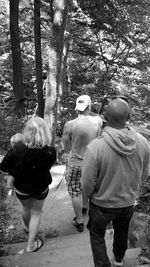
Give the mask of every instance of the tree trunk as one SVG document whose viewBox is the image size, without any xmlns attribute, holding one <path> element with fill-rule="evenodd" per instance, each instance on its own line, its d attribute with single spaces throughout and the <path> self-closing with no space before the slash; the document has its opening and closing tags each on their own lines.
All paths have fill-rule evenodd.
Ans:
<svg viewBox="0 0 150 267">
<path fill-rule="evenodd" d="M 49 52 L 49 68 L 46 87 L 46 95 L 45 108 L 44 117 L 52 131 L 53 139 L 53 143 L 54 141 L 56 132 L 57 116 L 57 108 L 58 102 L 59 90 L 61 87 L 61 74 L 60 76 L 61 70 L 62 56 L 64 44 L 64 35 L 66 24 L 68 9 L 69 1 L 63 0 L 54 0 L 53 7 L 54 13 L 53 18 L 52 33 L 48 54 Z"/>
<path fill-rule="evenodd" d="M 34 0 L 34 29 L 35 47 L 35 52 L 36 70 L 36 81 L 37 89 L 38 107 L 38 115 L 41 117 L 43 117 L 44 113 L 44 106 L 43 93 L 42 76 L 42 66 L 41 49 L 41 37 L 40 20 L 40 0 Z"/>
<path fill-rule="evenodd" d="M 66 56 L 64 58 L 64 64 L 65 80 L 65 88 L 64 86 L 63 91 L 66 91 L 69 95 L 71 91 L 71 72 L 70 68 L 72 60 L 72 50 L 73 40 L 69 38 L 67 38 L 66 43 Z M 71 51 L 71 52 L 69 51 L 70 49 Z"/>
<path fill-rule="evenodd" d="M 64 95 L 63 94 L 64 92 L 68 92 L 69 79 L 68 72 L 67 63 L 68 55 L 69 45 L 69 41 L 67 37 L 65 37 L 63 50 L 62 61 L 61 74 L 60 78 L 60 82 L 59 93 L 60 97 Z"/>
<path fill-rule="evenodd" d="M 19 0 L 10 0 L 10 28 L 11 46 L 12 54 L 13 74 L 13 87 L 15 98 L 16 98 L 14 111 L 17 116 L 20 117 L 24 116 L 25 114 L 24 97 L 24 93 L 22 79 L 22 67 L 20 43 L 19 36 L 18 20 L 19 14 Z"/>
</svg>

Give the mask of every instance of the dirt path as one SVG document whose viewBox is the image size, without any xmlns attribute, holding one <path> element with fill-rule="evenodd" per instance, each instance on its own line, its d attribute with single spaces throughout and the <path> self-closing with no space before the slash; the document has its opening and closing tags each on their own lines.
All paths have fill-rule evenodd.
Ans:
<svg viewBox="0 0 150 267">
<path fill-rule="evenodd" d="M 48 238 L 76 233 L 76 231 L 72 223 L 72 219 L 74 215 L 70 198 L 68 194 L 66 185 L 65 180 L 62 175 L 62 172 L 64 172 L 64 166 L 53 167 L 53 182 L 50 187 L 50 190 L 48 196 L 45 201 L 43 209 L 39 231 L 39 235 L 44 238 Z M 4 244 L 22 242 L 27 240 L 27 237 L 23 230 L 23 224 L 21 216 L 21 206 L 18 199 L 13 195 L 9 197 L 8 196 L 5 202 L 7 207 L 8 214 L 10 218 L 5 225 L 4 230 Z M 58 184 L 62 181 L 58 189 L 57 188 Z M 85 217 L 85 222 L 87 219 Z M 57 169 L 57 174 L 56 172 Z"/>
<path fill-rule="evenodd" d="M 53 182 L 50 187 L 50 190 L 48 196 L 45 201 L 41 218 L 41 221 L 39 229 L 39 235 L 44 239 L 46 239 L 60 236 L 64 236 L 73 234 L 77 233 L 76 230 L 72 224 L 72 220 L 74 216 L 74 212 L 73 212 L 71 200 L 68 194 L 67 187 L 63 176 L 64 170 L 64 166 L 55 166 L 53 169 Z M 3 244 L 10 245 L 5 249 L 4 247 L 4 251 L 3 255 L 9 255 L 9 251 L 12 243 L 18 243 L 27 241 L 27 236 L 23 229 L 23 224 L 21 216 L 21 206 L 17 198 L 13 195 L 14 196 L 7 197 L 5 203 L 7 208 L 7 212 L 9 216 L 9 220 L 6 220 L 4 227 L 4 237 Z M 145 219 L 141 218 L 143 233 L 145 229 L 148 217 L 145 215 Z M 87 214 L 84 218 L 85 224 L 86 225 L 88 218 Z M 144 234 L 144 239 L 147 245 L 147 239 Z M 148 258 L 150 258 L 149 249 L 148 254 Z M 148 249 L 149 247 L 149 241 L 148 243 Z M 86 232 L 86 226 L 85 229 Z M 134 231 L 134 229 L 131 230 Z"/>
</svg>

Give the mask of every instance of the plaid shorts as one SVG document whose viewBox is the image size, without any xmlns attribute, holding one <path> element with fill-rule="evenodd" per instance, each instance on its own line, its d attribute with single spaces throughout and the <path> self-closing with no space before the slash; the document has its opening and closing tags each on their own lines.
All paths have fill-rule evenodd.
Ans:
<svg viewBox="0 0 150 267">
<path fill-rule="evenodd" d="M 65 177 L 67 184 L 68 188 L 68 192 L 72 199 L 73 198 L 79 196 L 81 193 L 81 184 L 80 180 L 81 176 L 81 167 L 79 166 L 70 166 L 68 165 L 66 169 Z"/>
</svg>

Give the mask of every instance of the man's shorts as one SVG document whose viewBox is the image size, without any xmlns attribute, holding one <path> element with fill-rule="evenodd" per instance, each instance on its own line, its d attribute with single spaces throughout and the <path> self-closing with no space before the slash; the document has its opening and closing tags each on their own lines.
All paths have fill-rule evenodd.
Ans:
<svg viewBox="0 0 150 267">
<path fill-rule="evenodd" d="M 68 192 L 71 197 L 71 198 L 78 197 L 81 193 L 81 181 L 80 183 L 81 175 L 81 167 L 79 166 L 70 166 L 68 165 L 66 169 L 65 177 L 67 184 L 68 188 Z"/>
</svg>

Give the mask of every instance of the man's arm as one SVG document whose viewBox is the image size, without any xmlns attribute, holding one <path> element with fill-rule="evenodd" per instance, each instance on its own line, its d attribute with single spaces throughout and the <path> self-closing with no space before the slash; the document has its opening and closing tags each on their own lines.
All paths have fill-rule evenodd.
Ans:
<svg viewBox="0 0 150 267">
<path fill-rule="evenodd" d="M 64 152 L 70 143 L 71 141 L 71 136 L 70 131 L 69 122 L 67 122 L 64 127 L 63 132 L 63 134 L 60 142 L 58 146 L 58 153 L 60 157 Z"/>
<path fill-rule="evenodd" d="M 101 117 L 99 117 L 100 120 L 99 125 L 99 129 L 98 136 L 101 134 L 103 126 L 103 121 Z"/>
<path fill-rule="evenodd" d="M 145 159 L 143 169 L 142 178 L 142 182 L 146 180 L 150 175 L 150 154 L 148 150 L 145 156 Z"/>
<path fill-rule="evenodd" d="M 84 157 L 82 167 L 82 174 L 81 181 L 82 189 L 85 195 L 88 199 L 90 198 L 95 189 L 97 177 L 98 172 L 97 165 L 96 161 L 92 155 L 92 154 L 88 149 Z"/>
</svg>

